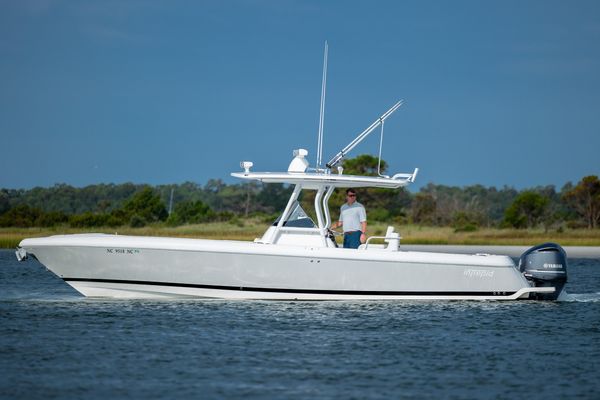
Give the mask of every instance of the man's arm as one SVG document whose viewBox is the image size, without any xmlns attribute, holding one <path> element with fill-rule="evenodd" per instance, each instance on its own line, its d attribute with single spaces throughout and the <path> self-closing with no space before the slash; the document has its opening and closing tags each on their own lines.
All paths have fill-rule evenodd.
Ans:
<svg viewBox="0 0 600 400">
<path fill-rule="evenodd" d="M 343 206 L 341 207 L 340 208 L 340 213 L 339 218 L 337 222 L 333 222 L 331 225 L 331 229 L 335 229 L 343 225 L 343 217 L 342 210 Z"/>
<path fill-rule="evenodd" d="M 366 238 L 367 220 L 366 211 L 364 207 L 362 207 L 359 209 L 361 228 L 361 235 L 360 239 L 361 243 L 365 243 L 366 242 Z"/>
<path fill-rule="evenodd" d="M 366 241 L 366 237 L 367 221 L 363 221 L 362 223 L 361 221 L 361 235 L 360 239 L 361 243 L 365 243 Z"/>
</svg>

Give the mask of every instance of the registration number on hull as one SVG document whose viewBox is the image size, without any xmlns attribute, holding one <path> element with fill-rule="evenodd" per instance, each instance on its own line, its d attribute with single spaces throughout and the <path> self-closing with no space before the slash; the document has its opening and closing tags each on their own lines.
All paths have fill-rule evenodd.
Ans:
<svg viewBox="0 0 600 400">
<path fill-rule="evenodd" d="M 128 255 L 132 255 L 139 254 L 141 250 L 137 249 L 117 248 L 107 248 L 106 251 L 108 254 L 112 254 L 121 255 L 121 254 Z"/>
</svg>

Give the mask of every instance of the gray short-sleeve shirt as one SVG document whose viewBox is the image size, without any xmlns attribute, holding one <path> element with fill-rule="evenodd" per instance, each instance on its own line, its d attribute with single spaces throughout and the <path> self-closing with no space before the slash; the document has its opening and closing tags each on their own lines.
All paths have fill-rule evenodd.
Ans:
<svg viewBox="0 0 600 400">
<path fill-rule="evenodd" d="M 365 222 L 367 220 L 366 216 L 366 212 L 364 206 L 358 202 L 354 202 L 352 205 L 344 204 L 341 207 L 339 220 L 343 223 L 343 231 L 346 232 L 361 230 L 361 222 Z"/>
</svg>

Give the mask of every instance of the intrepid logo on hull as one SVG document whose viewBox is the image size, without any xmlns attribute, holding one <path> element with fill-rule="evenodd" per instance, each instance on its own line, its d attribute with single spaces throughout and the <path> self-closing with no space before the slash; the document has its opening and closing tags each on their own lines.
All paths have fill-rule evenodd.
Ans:
<svg viewBox="0 0 600 400">
<path fill-rule="evenodd" d="M 462 273 L 466 276 L 470 278 L 492 278 L 494 274 L 494 271 L 485 270 L 467 269 Z"/>
</svg>

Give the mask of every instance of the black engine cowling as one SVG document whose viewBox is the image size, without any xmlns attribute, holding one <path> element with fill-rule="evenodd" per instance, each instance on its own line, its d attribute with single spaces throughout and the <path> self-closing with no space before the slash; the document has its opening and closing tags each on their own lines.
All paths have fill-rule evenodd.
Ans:
<svg viewBox="0 0 600 400">
<path fill-rule="evenodd" d="M 555 287 L 555 293 L 531 293 L 531 298 L 539 300 L 556 300 L 562 291 L 567 281 L 567 257 L 566 253 L 562 247 L 555 243 L 544 243 L 531 248 L 522 254 L 519 260 L 519 269 L 527 280 L 531 281 L 535 287 Z"/>
</svg>

